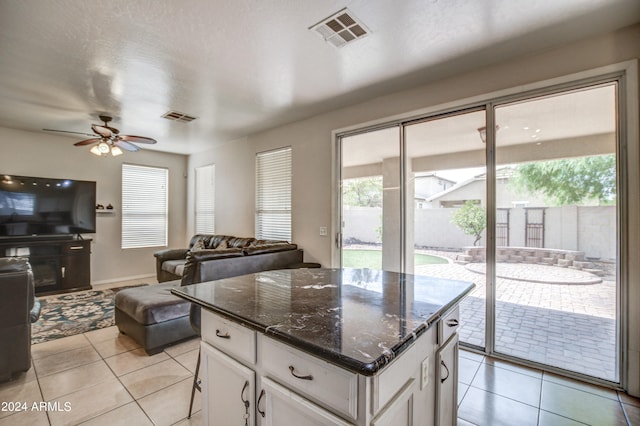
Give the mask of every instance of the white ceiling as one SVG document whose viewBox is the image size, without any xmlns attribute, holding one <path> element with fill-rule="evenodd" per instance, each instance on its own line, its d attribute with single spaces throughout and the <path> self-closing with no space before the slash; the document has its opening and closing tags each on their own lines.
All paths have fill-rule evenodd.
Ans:
<svg viewBox="0 0 640 426">
<path fill-rule="evenodd" d="M 342 0 L 180 0 L 119 0 L 103 1 L 67 0 L 0 1 L 0 126 L 40 132 L 44 128 L 91 133 L 90 126 L 102 112 L 115 117 L 111 124 L 125 134 L 148 136 L 159 141 L 148 149 L 189 154 L 272 127 L 461 72 L 640 22 L 640 0 Z M 337 50 L 307 28 L 346 6 L 372 32 L 369 36 Z M 188 124 L 160 118 L 170 109 L 198 117 Z M 85 137 L 69 134 L 69 144 Z"/>
</svg>

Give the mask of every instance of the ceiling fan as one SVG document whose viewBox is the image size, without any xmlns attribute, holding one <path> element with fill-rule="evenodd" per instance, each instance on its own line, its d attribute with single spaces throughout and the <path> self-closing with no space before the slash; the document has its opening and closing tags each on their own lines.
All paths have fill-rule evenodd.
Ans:
<svg viewBox="0 0 640 426">
<path fill-rule="evenodd" d="M 114 156 L 122 155 L 124 150 L 132 152 L 136 152 L 142 149 L 133 143 L 150 144 L 156 144 L 156 140 L 148 137 L 129 135 L 121 135 L 118 129 L 109 126 L 108 123 L 112 121 L 112 117 L 105 115 L 100 115 L 99 118 L 105 124 L 101 125 L 94 124 L 90 126 L 94 134 L 70 131 L 49 129 L 43 129 L 44 131 L 68 133 L 79 134 L 93 137 L 92 138 L 76 142 L 73 146 L 83 146 L 95 144 L 89 151 L 95 155 L 102 156 L 110 154 Z"/>
</svg>

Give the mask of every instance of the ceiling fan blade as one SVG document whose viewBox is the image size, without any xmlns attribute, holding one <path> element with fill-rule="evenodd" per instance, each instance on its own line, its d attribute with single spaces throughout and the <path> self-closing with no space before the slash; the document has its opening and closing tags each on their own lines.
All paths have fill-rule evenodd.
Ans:
<svg viewBox="0 0 640 426">
<path fill-rule="evenodd" d="M 89 139 L 81 141 L 74 143 L 74 146 L 83 146 L 99 142 L 103 139 L 99 138 L 91 138 L 93 139 Z"/>
<path fill-rule="evenodd" d="M 95 124 L 91 126 L 92 130 L 101 136 L 105 137 L 106 138 L 110 138 L 113 134 L 112 130 L 110 128 L 103 126 Z"/>
<path fill-rule="evenodd" d="M 158 142 L 154 139 L 147 137 L 131 135 L 119 135 L 119 139 L 126 141 L 139 143 L 148 144 L 154 144 Z"/>
<path fill-rule="evenodd" d="M 94 134 L 90 134 L 82 132 L 68 131 L 64 130 L 46 129 L 42 129 L 43 131 L 52 132 L 66 133 L 83 135 L 88 136 L 95 136 Z"/>
<path fill-rule="evenodd" d="M 117 146 L 125 150 L 133 152 L 136 152 L 140 150 L 140 148 L 133 144 L 123 140 L 117 140 L 113 143 Z"/>
</svg>

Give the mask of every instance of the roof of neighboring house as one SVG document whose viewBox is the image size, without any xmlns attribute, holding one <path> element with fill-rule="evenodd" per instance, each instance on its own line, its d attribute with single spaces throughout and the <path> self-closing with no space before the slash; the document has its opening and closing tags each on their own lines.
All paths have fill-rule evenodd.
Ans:
<svg viewBox="0 0 640 426">
<path fill-rule="evenodd" d="M 436 178 L 442 181 L 445 181 L 456 185 L 456 181 L 437 175 L 437 172 L 433 172 L 431 173 L 423 174 L 415 176 L 415 179 L 428 178 Z"/>
<path fill-rule="evenodd" d="M 431 202 L 451 193 L 457 191 L 462 188 L 474 182 L 479 181 L 485 181 L 487 174 L 483 173 L 456 184 L 453 186 L 445 190 L 433 195 L 425 200 Z M 511 166 L 504 166 L 496 170 L 496 180 L 505 179 L 509 179 L 515 175 L 515 169 Z"/>
</svg>

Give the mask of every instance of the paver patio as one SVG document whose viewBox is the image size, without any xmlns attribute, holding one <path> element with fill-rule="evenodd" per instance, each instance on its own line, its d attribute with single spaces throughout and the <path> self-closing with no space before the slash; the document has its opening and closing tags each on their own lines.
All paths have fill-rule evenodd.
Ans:
<svg viewBox="0 0 640 426">
<path fill-rule="evenodd" d="M 616 287 L 615 278 L 610 276 L 598 277 L 587 272 L 564 269 L 554 266 L 519 264 L 497 264 L 496 307 L 496 350 L 502 353 L 615 382 L 618 378 L 616 335 Z M 461 303 L 461 316 L 460 341 L 484 348 L 485 332 L 485 298 L 486 292 L 484 264 L 461 265 L 450 263 L 418 266 L 414 273 L 474 282 L 477 288 Z M 543 282 L 548 279 L 552 284 Z"/>
</svg>

